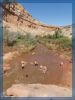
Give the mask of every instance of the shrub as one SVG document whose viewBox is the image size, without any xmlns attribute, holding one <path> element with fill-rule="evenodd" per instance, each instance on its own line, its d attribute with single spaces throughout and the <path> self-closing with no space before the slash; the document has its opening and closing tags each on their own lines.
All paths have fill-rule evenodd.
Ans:
<svg viewBox="0 0 75 100">
<path fill-rule="evenodd" d="M 21 45 L 20 44 L 28 45 L 29 43 L 30 45 L 34 44 L 32 45 L 36 44 L 36 40 L 33 36 L 28 33 L 29 34 L 23 35 L 19 35 L 17 39 L 17 44 Z"/>
<path fill-rule="evenodd" d="M 59 36 L 58 31 L 56 34 L 52 35 L 47 35 L 40 38 L 40 42 L 46 45 L 47 45 L 48 48 L 52 48 L 54 47 L 55 48 L 55 46 L 57 51 L 57 49 L 62 50 L 70 50 L 71 52 L 72 48 L 72 39 L 68 39 L 70 38 L 63 36 L 61 33 Z M 53 47 L 52 47 L 52 46 L 53 46 Z"/>
<path fill-rule="evenodd" d="M 56 30 L 54 36 L 53 34 L 53 38 L 59 38 L 63 37 L 61 29 L 57 29 L 59 30 Z"/>
<path fill-rule="evenodd" d="M 25 35 L 20 34 L 19 32 L 12 32 L 8 33 L 10 32 L 5 32 L 4 35 L 4 43 L 8 46 L 13 46 L 15 45 L 26 44 L 24 45 L 29 44 L 35 44 L 36 42 L 35 38 L 30 35 L 29 33 Z"/>
<path fill-rule="evenodd" d="M 12 33 L 8 33 L 7 36 L 7 45 L 10 46 L 14 46 L 16 44 L 18 36 L 18 33 L 10 32 Z"/>
</svg>

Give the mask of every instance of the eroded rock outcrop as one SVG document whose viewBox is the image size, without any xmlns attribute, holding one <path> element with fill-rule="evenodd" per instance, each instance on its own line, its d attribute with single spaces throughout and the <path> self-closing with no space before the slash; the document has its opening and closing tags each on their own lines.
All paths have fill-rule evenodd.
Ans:
<svg viewBox="0 0 75 100">
<path fill-rule="evenodd" d="M 72 90 L 67 88 L 60 87 L 55 85 L 48 85 L 34 84 L 30 84 L 26 85 L 22 84 L 16 84 L 14 85 L 8 89 L 7 90 L 6 92 L 7 96 L 23 97 L 68 97 L 72 96 Z"/>
<path fill-rule="evenodd" d="M 43 35 L 50 34 L 54 34 L 54 31 L 60 27 L 50 26 L 46 25 L 41 23 L 33 18 L 20 4 L 16 3 L 14 4 L 9 4 L 3 5 L 4 12 L 3 17 L 4 15 L 3 19 L 4 19 L 3 23 L 3 27 L 7 30 L 11 32 L 11 31 L 20 32 L 23 34 L 30 33 L 33 35 Z"/>
</svg>

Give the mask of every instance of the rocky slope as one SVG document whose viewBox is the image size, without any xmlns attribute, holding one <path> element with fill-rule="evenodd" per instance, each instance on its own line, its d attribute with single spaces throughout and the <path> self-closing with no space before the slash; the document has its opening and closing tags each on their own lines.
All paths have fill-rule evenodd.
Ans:
<svg viewBox="0 0 75 100">
<path fill-rule="evenodd" d="M 68 27 L 69 26 L 63 27 L 61 27 L 49 26 L 41 23 L 32 17 L 20 4 L 16 3 L 14 4 L 9 4 L 3 5 L 4 13 L 3 21 L 3 25 L 4 29 L 9 31 L 10 33 L 12 31 L 22 33 L 20 34 L 25 34 L 29 33 L 33 35 L 41 35 L 54 34 L 55 30 L 59 29 L 60 28 L 62 30 L 63 34 L 67 36 L 71 36 L 72 30 L 72 26 Z"/>
<path fill-rule="evenodd" d="M 72 25 L 67 25 L 69 26 L 65 26 L 61 27 L 61 28 L 63 35 L 70 37 L 72 37 Z"/>
<path fill-rule="evenodd" d="M 16 3 L 17 4 L 9 4 L 3 5 L 4 12 L 3 17 L 4 15 L 3 20 L 3 25 L 4 29 L 5 29 L 11 32 L 11 31 L 18 32 L 23 33 L 21 34 L 31 33 L 33 35 L 38 35 L 42 34 L 40 35 L 47 34 L 53 34 L 55 30 L 59 28 L 60 27 L 50 26 L 49 26 L 42 24 L 38 21 L 34 19 L 33 18 L 20 4 Z"/>
<path fill-rule="evenodd" d="M 60 28 L 61 29 L 63 34 L 66 36 L 72 37 L 72 33 L 71 35 L 72 31 L 72 26 L 68 25 L 70 26 L 63 27 L 49 26 L 41 23 L 32 17 L 33 16 L 29 14 L 26 10 L 26 9 L 23 8 L 22 5 L 21 5 L 17 3 L 12 3 L 14 4 L 7 4 L 2 6 L 3 8 L 4 13 L 3 14 L 3 25 L 4 29 L 10 32 L 14 31 L 12 32 L 18 32 L 22 34 L 26 34 L 29 33 L 33 35 L 41 35 L 54 34 L 55 30 L 59 29 Z"/>
</svg>

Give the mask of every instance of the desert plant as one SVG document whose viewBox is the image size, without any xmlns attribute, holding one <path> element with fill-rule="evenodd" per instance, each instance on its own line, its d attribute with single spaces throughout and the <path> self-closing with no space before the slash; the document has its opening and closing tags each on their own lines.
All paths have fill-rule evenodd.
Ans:
<svg viewBox="0 0 75 100">
<path fill-rule="evenodd" d="M 4 43 L 8 46 L 12 46 L 17 42 L 18 34 L 19 33 L 14 32 L 10 32 L 10 33 L 6 31 L 5 33 L 4 31 Z"/>
<path fill-rule="evenodd" d="M 53 38 L 59 38 L 63 36 L 62 33 L 61 29 L 57 29 L 59 30 L 56 30 L 54 36 L 53 34 Z"/>
</svg>

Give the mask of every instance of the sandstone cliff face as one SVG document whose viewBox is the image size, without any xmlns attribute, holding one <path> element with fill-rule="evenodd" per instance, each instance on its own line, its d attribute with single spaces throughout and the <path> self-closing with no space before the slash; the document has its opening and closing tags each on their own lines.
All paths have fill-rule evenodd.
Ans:
<svg viewBox="0 0 75 100">
<path fill-rule="evenodd" d="M 33 35 L 42 35 L 49 34 L 53 34 L 54 32 L 58 27 L 50 26 L 49 26 L 42 24 L 38 21 L 32 18 L 32 17 L 20 4 L 16 3 L 17 4 L 9 4 L 11 5 L 7 4 L 3 6 L 4 11 L 4 15 L 3 20 L 4 18 L 3 25 L 5 28 L 7 30 L 11 32 L 12 31 L 17 32 L 21 32 L 21 34 L 31 33 Z"/>
<path fill-rule="evenodd" d="M 50 35 L 54 34 L 55 30 L 56 30 L 60 27 L 50 26 L 48 26 L 44 24 L 42 24 L 31 16 L 21 5 L 17 3 L 12 3 L 14 4 L 9 4 L 3 5 L 4 12 L 3 17 L 3 25 L 4 29 L 10 32 L 14 31 L 12 32 L 18 32 L 22 34 L 26 34 L 29 33 L 35 36 L 36 35 L 43 35 L 52 34 Z M 70 36 L 72 32 L 72 28 L 71 27 L 67 29 L 69 30 L 67 31 L 66 32 L 66 28 L 62 27 L 59 28 L 61 28 L 64 35 L 69 36 Z"/>
</svg>

